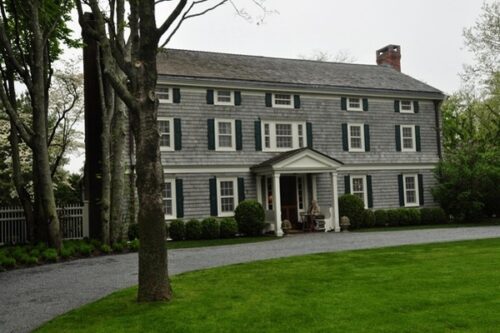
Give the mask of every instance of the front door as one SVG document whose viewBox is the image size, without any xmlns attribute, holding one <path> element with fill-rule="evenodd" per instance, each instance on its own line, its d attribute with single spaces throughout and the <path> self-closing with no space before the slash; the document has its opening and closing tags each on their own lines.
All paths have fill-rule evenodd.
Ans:
<svg viewBox="0 0 500 333">
<path fill-rule="evenodd" d="M 296 226 L 298 222 L 297 209 L 297 191 L 296 176 L 281 176 L 280 181 L 280 190 L 281 202 L 282 220 L 288 219 L 291 222 L 293 226 Z"/>
</svg>

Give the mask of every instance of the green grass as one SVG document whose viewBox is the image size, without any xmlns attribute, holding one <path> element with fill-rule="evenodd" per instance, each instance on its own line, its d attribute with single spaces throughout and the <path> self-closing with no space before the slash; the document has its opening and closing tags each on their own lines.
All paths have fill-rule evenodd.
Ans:
<svg viewBox="0 0 500 333">
<path fill-rule="evenodd" d="M 424 225 L 402 226 L 383 227 L 361 228 L 352 231 L 355 232 L 366 232 L 389 231 L 417 230 L 424 229 L 430 229 L 453 228 L 473 227 L 486 226 L 496 226 L 500 225 L 500 218 L 491 218 L 473 222 L 453 223 L 434 225 Z"/>
<path fill-rule="evenodd" d="M 205 247 L 226 245 L 230 245 L 247 243 L 251 243 L 282 239 L 277 237 L 271 236 L 261 236 L 259 237 L 241 237 L 225 239 L 198 240 L 171 241 L 167 242 L 167 249 L 177 249 L 188 248 Z"/>
<path fill-rule="evenodd" d="M 37 332 L 279 332 L 499 332 L 500 323 L 500 239 L 485 240 L 398 247 L 303 256 L 250 263 L 187 273 L 171 278 L 175 296 L 170 303 L 140 304 L 135 303 L 136 288 L 125 289 L 96 302 L 61 316 L 43 326 Z"/>
</svg>

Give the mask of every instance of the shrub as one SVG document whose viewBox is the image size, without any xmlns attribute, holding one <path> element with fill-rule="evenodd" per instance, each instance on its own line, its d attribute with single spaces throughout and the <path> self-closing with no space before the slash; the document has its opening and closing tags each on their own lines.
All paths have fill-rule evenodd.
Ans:
<svg viewBox="0 0 500 333">
<path fill-rule="evenodd" d="M 14 258 L 18 262 L 22 262 L 22 258 L 28 256 L 27 249 L 24 247 L 16 246 L 10 250 L 10 256 Z"/>
<path fill-rule="evenodd" d="M 139 239 L 139 224 L 137 223 L 132 223 L 134 224 L 130 224 L 128 228 L 128 239 L 131 241 L 135 239 Z"/>
<path fill-rule="evenodd" d="M 27 254 L 23 256 L 22 256 L 20 260 L 20 262 L 28 265 L 33 265 L 38 263 L 38 257 L 31 256 Z"/>
<path fill-rule="evenodd" d="M 258 201 L 254 200 L 243 200 L 237 207 L 235 211 L 235 218 L 238 226 L 238 230 L 242 233 L 247 236 L 254 236 L 261 235 L 263 230 L 265 226 L 265 214 L 264 210 L 262 206 Z"/>
<path fill-rule="evenodd" d="M 131 240 L 128 246 L 129 250 L 133 252 L 137 252 L 139 249 L 140 243 L 138 239 Z"/>
<path fill-rule="evenodd" d="M 92 253 L 94 249 L 92 245 L 90 244 L 85 243 L 81 243 L 78 247 L 77 251 L 83 256 L 90 256 Z"/>
<path fill-rule="evenodd" d="M 399 226 L 400 218 L 399 209 L 390 209 L 386 211 L 387 213 L 387 224 L 390 226 Z"/>
<path fill-rule="evenodd" d="M 420 225 L 421 223 L 421 217 L 420 210 L 416 208 L 412 208 L 410 209 L 406 209 L 407 220 L 408 220 L 409 225 Z"/>
<path fill-rule="evenodd" d="M 186 223 L 185 228 L 185 238 L 188 240 L 196 240 L 201 239 L 202 235 L 202 229 L 201 222 L 195 219 L 191 219 Z"/>
<path fill-rule="evenodd" d="M 219 223 L 216 219 L 212 217 L 208 217 L 201 222 L 201 229 L 202 233 L 201 234 L 203 239 L 216 239 L 220 237 L 220 227 Z"/>
<path fill-rule="evenodd" d="M 29 252 L 30 256 L 34 257 L 38 257 L 36 258 L 40 257 L 40 250 L 39 250 L 35 248 L 33 249 Z"/>
<path fill-rule="evenodd" d="M 46 243 L 42 242 L 39 242 L 34 248 L 40 251 L 40 253 L 47 249 L 48 248 Z"/>
<path fill-rule="evenodd" d="M 370 228 L 375 226 L 375 215 L 373 211 L 368 209 L 365 209 L 362 214 L 362 226 Z"/>
<path fill-rule="evenodd" d="M 351 226 L 354 229 L 360 227 L 363 222 L 363 218 L 364 204 L 362 200 L 358 197 L 354 195 L 350 194 L 346 194 L 339 197 L 339 217 L 346 216 L 349 218 Z"/>
<path fill-rule="evenodd" d="M 117 243 L 113 243 L 111 247 L 114 252 L 119 253 L 123 252 L 126 248 L 126 244 L 123 242 L 115 242 Z"/>
<path fill-rule="evenodd" d="M 424 224 L 444 224 L 448 222 L 446 215 L 446 214 L 442 208 L 423 208 L 420 210 L 421 218 L 421 223 Z"/>
<path fill-rule="evenodd" d="M 374 212 L 375 216 L 375 225 L 378 226 L 386 226 L 388 223 L 388 215 L 386 210 L 377 210 Z"/>
<path fill-rule="evenodd" d="M 75 249 L 73 246 L 69 245 L 70 246 L 66 246 L 61 249 L 59 255 L 60 253 L 60 257 L 64 259 L 67 259 L 71 257 L 75 254 Z"/>
<path fill-rule="evenodd" d="M 185 237 L 185 223 L 181 220 L 173 220 L 170 224 L 168 228 L 168 231 L 171 239 L 175 241 L 179 241 L 184 239 Z"/>
<path fill-rule="evenodd" d="M 58 254 L 56 250 L 52 248 L 48 248 L 41 253 L 42 258 L 46 261 L 49 262 L 56 262 L 58 257 Z"/>
<path fill-rule="evenodd" d="M 16 265 L 16 261 L 14 258 L 6 256 L 0 256 L 0 267 L 8 268 L 13 267 Z"/>
<path fill-rule="evenodd" d="M 96 239 L 92 239 L 90 242 L 90 243 L 93 247 L 94 249 L 98 249 L 102 246 L 102 242 Z"/>
<path fill-rule="evenodd" d="M 106 244 L 102 244 L 100 248 L 100 252 L 104 254 L 108 254 L 112 252 L 112 250 L 110 246 Z"/>
<path fill-rule="evenodd" d="M 220 234 L 221 238 L 231 238 L 235 237 L 237 232 L 238 232 L 238 226 L 235 219 L 230 217 L 229 218 L 225 218 L 220 221 Z"/>
</svg>

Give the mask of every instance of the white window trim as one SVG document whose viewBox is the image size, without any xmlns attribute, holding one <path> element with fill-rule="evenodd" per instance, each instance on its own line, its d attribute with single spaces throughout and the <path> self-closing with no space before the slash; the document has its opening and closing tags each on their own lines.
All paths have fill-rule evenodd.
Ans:
<svg viewBox="0 0 500 333">
<path fill-rule="evenodd" d="M 266 121 L 262 120 L 261 123 L 261 133 L 262 151 L 271 152 L 284 152 L 300 148 L 299 144 L 298 125 L 301 124 L 303 129 L 303 135 L 302 133 L 303 141 L 303 147 L 307 147 L 307 128 L 305 122 L 283 121 Z M 276 124 L 292 124 L 292 148 L 280 148 L 276 147 Z M 269 124 L 270 147 L 268 149 L 265 145 L 265 124 Z"/>
<path fill-rule="evenodd" d="M 362 98 L 358 98 L 352 97 L 354 98 L 346 98 L 346 107 L 347 111 L 363 111 L 363 100 Z M 350 107 L 350 100 L 352 99 L 359 99 L 359 108 L 354 108 Z"/>
<path fill-rule="evenodd" d="M 363 200 L 365 208 L 366 209 L 368 208 L 368 204 L 367 187 L 366 175 L 352 175 L 348 178 L 350 178 L 350 185 L 351 193 L 352 195 L 354 191 L 353 180 L 355 178 L 361 178 L 363 182 Z"/>
<path fill-rule="evenodd" d="M 413 101 L 409 100 L 400 100 L 400 113 L 414 113 L 414 108 Z M 403 110 L 402 105 L 403 102 L 410 102 L 410 110 Z"/>
<path fill-rule="evenodd" d="M 400 133 L 401 151 L 404 152 L 416 152 L 416 140 L 415 129 L 415 125 L 400 125 Z M 412 134 L 412 147 L 411 149 L 407 148 L 404 147 L 403 132 L 403 128 L 411 128 Z"/>
<path fill-rule="evenodd" d="M 405 207 L 416 207 L 420 206 L 420 202 L 419 201 L 420 197 L 419 188 L 419 182 L 418 175 L 416 174 L 403 174 L 403 185 L 404 199 L 404 203 Z M 415 196 L 416 202 L 414 203 L 408 203 L 407 200 L 406 177 L 412 177 L 414 178 L 415 188 Z"/>
<path fill-rule="evenodd" d="M 235 105 L 234 91 L 233 90 L 225 89 L 214 90 L 214 105 Z M 224 102 L 218 101 L 218 97 L 219 91 L 229 91 L 230 93 L 230 101 L 228 102 Z"/>
<path fill-rule="evenodd" d="M 293 94 L 287 93 L 273 93 L 272 96 L 272 107 L 277 108 L 283 108 L 290 109 L 294 108 L 294 98 Z M 280 95 L 289 95 L 290 97 L 290 103 L 289 105 L 281 104 L 277 104 L 275 103 L 275 99 L 277 94 Z"/>
<path fill-rule="evenodd" d="M 348 126 L 348 147 L 349 152 L 365 152 L 365 143 L 364 128 L 364 124 L 356 123 L 349 123 Z M 354 126 L 358 126 L 360 127 L 361 141 L 361 148 L 352 148 L 351 145 L 351 127 L 353 127 Z"/>
<path fill-rule="evenodd" d="M 166 117 L 157 117 L 158 121 L 169 121 L 170 141 L 170 146 L 164 146 L 160 145 L 160 151 L 174 151 L 175 146 L 174 143 L 175 136 L 174 135 L 174 118 Z"/>
<path fill-rule="evenodd" d="M 169 220 L 176 219 L 177 217 L 176 206 L 176 192 L 175 179 L 171 178 L 167 178 L 169 179 L 165 179 L 164 184 L 169 183 L 171 184 L 172 202 L 172 215 L 168 215 L 167 216 L 166 211 L 164 216 L 165 220 Z M 162 203 L 164 199 L 165 199 L 162 194 Z"/>
<path fill-rule="evenodd" d="M 221 178 L 217 177 L 217 201 L 218 217 L 230 217 L 234 216 L 234 211 L 232 212 L 222 212 L 221 198 L 220 185 L 221 182 L 230 181 L 234 182 L 233 183 L 234 207 L 236 209 L 238 202 L 238 195 L 239 197 L 237 179 L 236 177 L 223 177 Z"/>
<path fill-rule="evenodd" d="M 162 98 L 158 98 L 160 104 L 161 103 L 173 103 L 173 89 L 169 87 L 159 87 L 157 88 L 164 89 L 168 90 L 168 94 L 169 98 L 167 99 Z M 158 90 L 157 95 L 159 92 Z"/>
<path fill-rule="evenodd" d="M 235 151 L 236 149 L 236 141 L 235 124 L 235 120 L 233 119 L 214 119 L 215 127 L 214 125 L 215 137 L 215 150 L 218 151 Z M 231 147 L 219 147 L 219 123 L 221 122 L 230 122 L 231 124 Z"/>
</svg>

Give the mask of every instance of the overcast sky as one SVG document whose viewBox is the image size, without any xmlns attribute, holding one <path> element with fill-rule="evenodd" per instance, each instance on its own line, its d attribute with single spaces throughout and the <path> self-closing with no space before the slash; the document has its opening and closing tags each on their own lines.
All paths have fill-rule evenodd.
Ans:
<svg viewBox="0 0 500 333">
<path fill-rule="evenodd" d="M 396 44 L 401 46 L 402 57 L 401 62 L 402 72 L 427 83 L 449 94 L 458 89 L 460 85 L 458 74 L 462 69 L 462 64 L 472 62 L 471 55 L 465 50 L 462 35 L 463 28 L 472 26 L 479 16 L 483 0 L 477 0 L 281 0 L 267 0 L 265 3 L 268 8 L 277 12 L 266 17 L 263 24 L 250 23 L 238 16 L 230 5 L 225 5 L 206 15 L 186 21 L 170 42 L 169 47 L 187 49 L 290 58 L 297 58 L 301 55 L 311 55 L 317 51 L 327 52 L 333 56 L 340 51 L 348 52 L 358 63 L 375 64 L 375 51 L 388 44 Z M 251 5 L 251 0 L 234 0 L 235 3 L 246 8 L 251 14 L 258 15 L 262 13 Z M 76 171 L 82 166 L 82 158 L 76 158 L 69 166 L 72 171 Z M 167 15 L 167 8 L 160 15 Z"/>
</svg>

